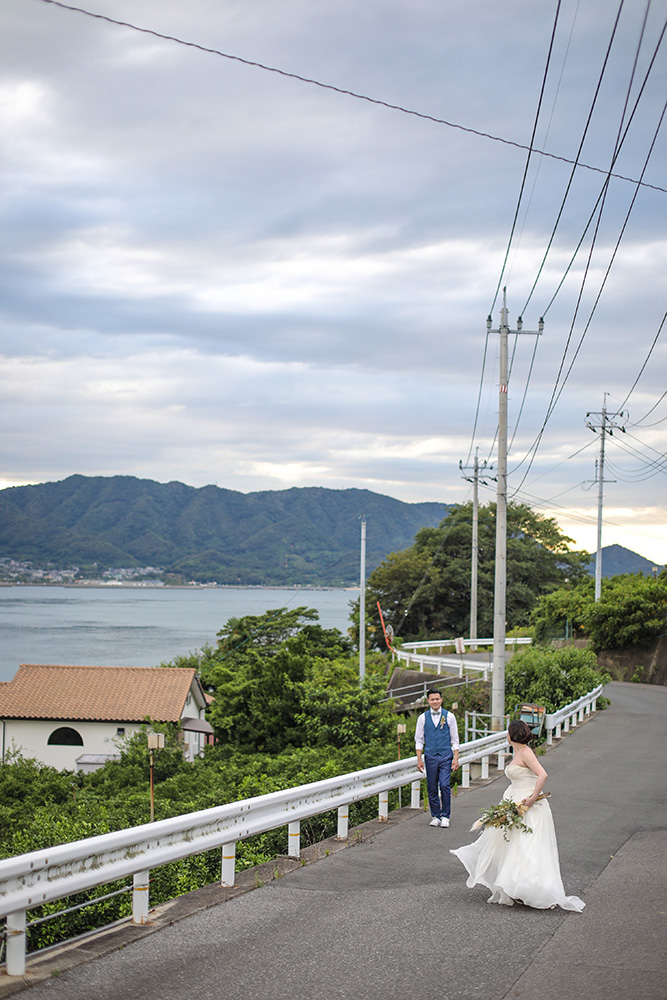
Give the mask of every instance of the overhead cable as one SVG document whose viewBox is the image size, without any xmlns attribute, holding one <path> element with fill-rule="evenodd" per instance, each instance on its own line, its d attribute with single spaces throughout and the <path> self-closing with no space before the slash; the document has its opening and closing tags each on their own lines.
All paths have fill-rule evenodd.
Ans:
<svg viewBox="0 0 667 1000">
<path fill-rule="evenodd" d="M 549 68 L 553 51 L 554 42 L 562 0 L 558 0 L 546 62 L 529 146 L 522 179 L 505 255 L 493 300 L 488 314 L 492 314 L 499 294 L 513 239 L 525 187 L 541 110 Z"/>
<path fill-rule="evenodd" d="M 640 379 L 650 358 L 667 319 L 667 310 L 664 315 L 646 358 L 631 388 L 627 394 L 620 407 L 620 409 L 624 409 L 628 400 L 632 394 Z"/>
<path fill-rule="evenodd" d="M 170 35 L 136 25 L 132 23 L 89 11 L 83 8 L 63 3 L 58 0 L 37 0 L 37 1 L 145 34 L 268 72 L 274 73 L 307 84 L 331 91 L 421 119 L 452 128 L 519 149 L 529 151 L 528 145 L 440 118 L 337 86 L 225 52 L 215 48 L 184 40 L 176 36 Z M 573 164 L 573 159 L 552 153 L 534 150 L 540 156 L 566 163 Z M 580 168 L 603 174 L 608 173 L 605 169 L 587 164 L 579 163 Z M 667 188 L 657 185 L 640 182 L 644 186 L 667 194 Z M 635 179 L 619 174 L 611 175 L 620 180 L 638 183 Z"/>
</svg>

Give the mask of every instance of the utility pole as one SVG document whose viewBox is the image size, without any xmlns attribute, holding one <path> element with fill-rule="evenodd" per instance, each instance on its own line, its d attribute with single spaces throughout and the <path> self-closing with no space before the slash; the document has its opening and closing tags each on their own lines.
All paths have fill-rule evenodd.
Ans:
<svg viewBox="0 0 667 1000">
<path fill-rule="evenodd" d="M 601 435 L 600 453 L 596 471 L 596 480 L 598 484 L 597 544 L 595 575 L 595 602 L 599 602 L 601 595 L 602 563 L 602 521 L 604 482 L 604 465 L 606 433 L 613 437 L 613 430 L 618 429 L 625 434 L 625 427 L 613 421 L 617 419 L 628 420 L 628 413 L 623 410 L 609 416 L 606 407 L 606 399 L 607 393 L 605 392 L 603 398 L 603 407 L 601 412 L 590 412 L 586 414 L 588 427 L 595 432 L 598 430 L 598 425 L 587 418 L 599 418 L 599 427 Z"/>
<path fill-rule="evenodd" d="M 476 449 L 473 467 L 473 475 L 472 479 L 464 474 L 463 478 L 467 481 L 473 483 L 472 545 L 471 564 L 471 588 L 469 638 L 473 640 L 477 638 L 477 608 L 478 586 L 478 485 L 480 468 L 478 457 L 478 449 Z M 459 465 L 461 472 L 465 474 L 465 468 L 460 460 Z M 484 470 L 488 466 L 485 459 L 480 469 Z M 471 643 L 471 649 L 477 649 L 476 644 Z"/>
<path fill-rule="evenodd" d="M 492 684 L 491 727 L 493 731 L 502 731 L 505 727 L 505 653 L 506 631 L 506 582 L 507 500 L 507 425 L 508 403 L 508 338 L 510 333 L 541 335 L 544 327 L 544 319 L 540 318 L 537 331 L 523 330 L 523 319 L 518 317 L 516 330 L 510 331 L 508 323 L 508 311 L 506 305 L 506 289 L 504 288 L 499 329 L 491 330 L 492 316 L 487 318 L 487 331 L 500 334 L 499 416 L 498 439 L 495 567 L 494 604 L 494 643 Z"/>
<path fill-rule="evenodd" d="M 361 542 L 360 565 L 360 591 L 359 614 L 359 678 L 360 686 L 363 682 L 365 677 L 366 630 L 365 625 L 365 588 L 366 584 L 365 580 L 366 560 L 366 518 L 364 513 L 361 517 Z"/>
</svg>

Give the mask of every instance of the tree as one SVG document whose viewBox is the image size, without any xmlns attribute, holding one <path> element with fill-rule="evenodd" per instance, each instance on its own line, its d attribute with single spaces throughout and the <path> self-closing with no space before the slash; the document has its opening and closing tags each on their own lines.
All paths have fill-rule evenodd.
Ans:
<svg viewBox="0 0 667 1000">
<path fill-rule="evenodd" d="M 371 676 L 366 678 L 362 688 L 356 683 L 343 688 L 333 688 L 321 685 L 316 681 L 306 682 L 303 686 L 302 710 L 296 717 L 303 730 L 305 740 L 309 746 L 327 746 L 340 748 L 388 741 L 392 735 L 396 720 L 390 703 L 382 700 L 386 692 L 386 682 L 381 678 Z"/>
<path fill-rule="evenodd" d="M 611 679 L 608 673 L 597 671 L 597 661 L 594 652 L 570 647 L 558 650 L 532 647 L 516 653 L 506 665 L 505 680 L 505 697 L 507 709 L 510 713 L 523 702 L 537 703 L 545 707 L 548 713 L 556 711 L 592 690 L 600 684 L 607 684 Z"/>
<path fill-rule="evenodd" d="M 564 634 L 566 622 L 570 622 L 574 637 L 586 637 L 590 639 L 590 648 L 594 651 L 649 645 L 657 636 L 664 634 L 667 621 L 667 571 L 656 580 L 639 574 L 626 574 L 602 580 L 601 600 L 595 603 L 593 579 L 581 582 L 573 588 L 557 590 L 540 598 L 534 608 L 531 617 L 537 641 L 544 641 Z"/>
<path fill-rule="evenodd" d="M 390 555 L 370 576 L 368 587 L 371 608 L 379 600 L 385 618 L 397 633 L 409 640 L 431 636 L 452 637 L 468 633 L 469 626 L 472 531 L 472 503 L 454 507 L 438 528 L 421 529 L 410 548 Z M 590 554 L 570 550 L 571 539 L 563 534 L 554 519 L 544 517 L 522 504 L 509 503 L 508 507 L 507 556 L 507 619 L 509 628 L 528 624 L 531 611 L 537 598 L 558 588 L 567 578 L 574 583 L 585 576 Z M 489 504 L 479 509 L 478 634 L 493 634 L 493 597 L 495 566 L 495 504 Z M 382 649 L 384 644 L 379 620 L 374 635 L 374 643 Z"/>
<path fill-rule="evenodd" d="M 596 652 L 603 650 L 649 645 L 655 638 L 665 633 L 667 621 L 667 580 L 664 573 L 658 580 L 647 578 L 640 573 L 635 575 L 623 575 L 604 582 L 600 601 L 589 606 L 583 621 L 583 626 L 590 639 L 590 647 Z"/>
<path fill-rule="evenodd" d="M 543 642 L 553 638 L 562 638 L 569 622 L 573 638 L 583 638 L 585 634 L 585 623 L 588 610 L 594 602 L 594 581 L 592 577 L 573 586 L 568 585 L 540 597 L 532 610 L 530 618 L 534 631 L 535 641 Z"/>
<path fill-rule="evenodd" d="M 226 744 L 249 751 L 278 752 L 290 746 L 301 746 L 306 738 L 298 717 L 302 711 L 303 685 L 320 661 L 330 662 L 350 651 L 350 642 L 336 629 L 325 630 L 319 624 L 317 611 L 303 607 L 293 609 L 274 609 L 259 615 L 230 619 L 220 632 L 216 654 L 202 664 L 202 683 L 215 693 L 209 716 L 217 739 Z"/>
</svg>

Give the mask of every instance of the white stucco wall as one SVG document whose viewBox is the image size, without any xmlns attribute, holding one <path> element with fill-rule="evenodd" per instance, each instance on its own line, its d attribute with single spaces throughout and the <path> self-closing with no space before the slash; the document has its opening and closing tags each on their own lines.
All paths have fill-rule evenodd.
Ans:
<svg viewBox="0 0 667 1000">
<path fill-rule="evenodd" d="M 81 722 L 29 720 L 10 720 L 0 723 L 4 728 L 4 751 L 6 755 L 13 745 L 27 758 L 33 758 L 60 770 L 76 770 L 76 758 L 85 753 L 112 754 L 119 752 L 116 742 L 119 728 L 125 728 L 124 737 L 130 736 L 142 728 L 140 723 Z M 83 739 L 83 746 L 70 746 L 48 745 L 48 739 L 55 730 L 64 726 L 69 727 L 77 731 Z"/>
</svg>

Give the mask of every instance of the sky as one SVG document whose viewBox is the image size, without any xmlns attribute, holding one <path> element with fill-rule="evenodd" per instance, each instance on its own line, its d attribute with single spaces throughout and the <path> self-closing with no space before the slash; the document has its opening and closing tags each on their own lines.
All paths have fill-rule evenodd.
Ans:
<svg viewBox="0 0 667 1000">
<path fill-rule="evenodd" d="M 667 93 L 667 0 L 505 0 L 187 0 L 90 0 L 86 14 L 40 0 L 3 0 L 0 16 L 1 245 L 0 356 L 2 366 L 0 488 L 86 476 L 127 475 L 249 492 L 311 486 L 367 489 L 406 501 L 469 501 L 473 460 L 487 461 L 479 502 L 494 501 L 501 309 L 506 288 L 510 350 L 508 496 L 556 520 L 578 548 L 596 549 L 602 412 L 606 410 L 602 545 L 620 544 L 661 565 L 667 562 L 667 123 L 661 122 Z"/>
</svg>

